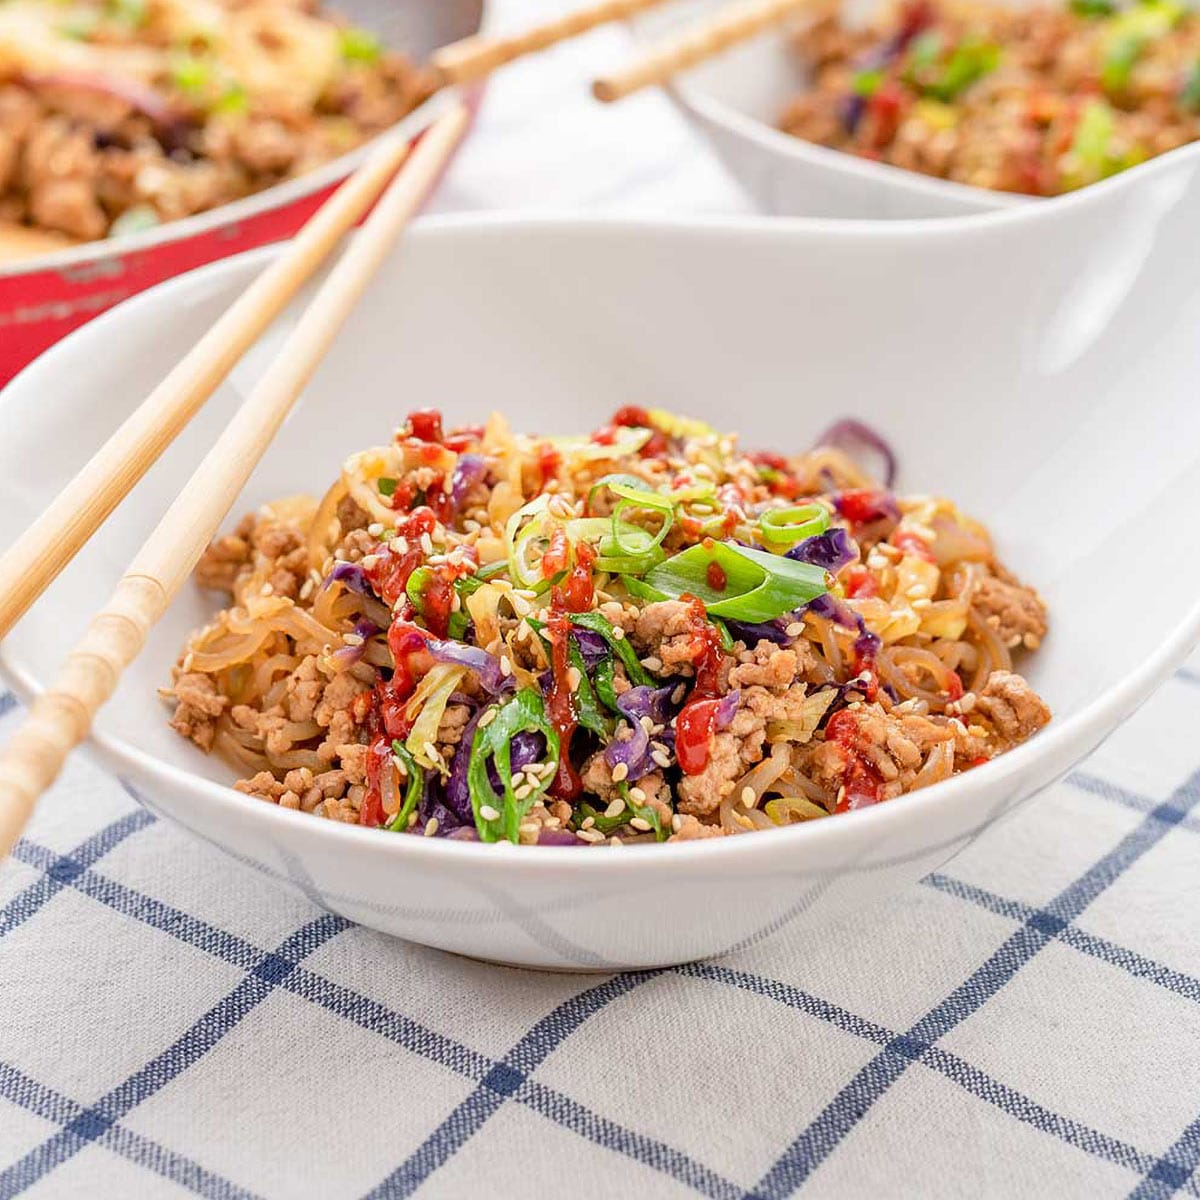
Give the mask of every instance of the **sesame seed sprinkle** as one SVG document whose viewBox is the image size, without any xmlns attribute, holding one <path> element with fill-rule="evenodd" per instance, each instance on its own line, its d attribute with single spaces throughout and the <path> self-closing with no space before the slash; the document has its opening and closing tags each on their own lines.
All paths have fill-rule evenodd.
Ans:
<svg viewBox="0 0 1200 1200">
<path fill-rule="evenodd" d="M 652 827 L 648 821 L 640 817 L 634 817 L 629 823 L 631 827 L 639 831 L 644 832 L 650 831 Z"/>
<path fill-rule="evenodd" d="M 490 821 L 494 821 L 499 819 L 500 814 L 493 806 L 484 804 L 480 808 L 480 816 L 485 820 Z"/>
<path fill-rule="evenodd" d="M 481 729 L 487 727 L 495 719 L 496 713 L 496 708 L 488 708 L 483 714 L 480 719 L 477 727 Z"/>
<path fill-rule="evenodd" d="M 628 768 L 627 764 L 623 762 L 619 762 L 612 770 L 612 778 L 614 782 L 621 782 L 628 776 Z"/>
<path fill-rule="evenodd" d="M 425 837 L 432 837 L 436 835 L 439 825 L 439 819 L 435 816 L 428 820 L 424 828 L 423 833 Z"/>
<path fill-rule="evenodd" d="M 609 819 L 613 819 L 621 815 L 625 810 L 625 802 L 623 798 L 618 797 L 609 803 L 604 813 L 605 818 Z"/>
</svg>

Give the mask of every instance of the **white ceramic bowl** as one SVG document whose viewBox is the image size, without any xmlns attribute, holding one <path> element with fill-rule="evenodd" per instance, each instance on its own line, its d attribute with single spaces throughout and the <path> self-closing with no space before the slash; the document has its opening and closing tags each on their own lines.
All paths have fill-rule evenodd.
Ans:
<svg viewBox="0 0 1200 1200">
<path fill-rule="evenodd" d="M 960 215 L 1037 204 L 1035 199 L 938 179 L 862 158 L 797 138 L 778 129 L 779 119 L 789 99 L 808 84 L 808 72 L 783 35 L 767 33 L 675 77 L 668 90 L 704 132 L 727 167 L 767 212 L 781 215 L 873 219 L 925 218 Z M 645 15 L 632 23 L 637 39 L 648 45 L 681 30 L 721 5 L 722 0 L 689 0 Z M 879 7 L 879 0 L 846 0 L 842 10 L 849 21 L 862 21 Z"/>
<path fill-rule="evenodd" d="M 624 402 L 660 404 L 742 432 L 749 444 L 799 448 L 840 413 L 870 419 L 897 444 L 904 488 L 947 493 L 990 522 L 1006 560 L 1045 591 L 1054 629 L 1029 669 L 1057 713 L 1043 734 L 995 763 L 902 800 L 799 827 L 711 842 L 611 850 L 495 846 L 398 836 L 327 822 L 246 798 L 226 786 L 233 773 L 169 731 L 156 695 L 187 632 L 210 615 L 214 600 L 187 588 L 96 723 L 95 751 L 159 813 L 349 918 L 421 943 L 508 963 L 571 969 L 645 967 L 721 953 L 793 922 L 816 922 L 900 888 L 946 861 L 988 823 L 1068 769 L 1150 693 L 1200 636 L 1200 560 L 1188 541 L 1200 503 L 1200 251 L 1192 216 L 1200 195 L 1195 155 L 1151 166 L 1136 185 L 1117 180 L 1055 205 L 958 221 L 907 223 L 749 221 L 672 224 L 570 219 L 463 218 L 424 220 L 383 271 L 235 507 L 328 484 L 346 453 L 384 438 L 411 406 L 440 405 L 452 421 L 476 421 L 498 407 L 520 428 L 560 432 L 589 429 Z M 71 336 L 19 376 L 0 398 L 0 545 L 8 542 L 273 253 L 260 251 L 192 273 L 129 302 Z M 44 683 L 278 341 L 278 333 L 254 353 L 0 649 L 0 667 L 24 694 Z"/>
</svg>

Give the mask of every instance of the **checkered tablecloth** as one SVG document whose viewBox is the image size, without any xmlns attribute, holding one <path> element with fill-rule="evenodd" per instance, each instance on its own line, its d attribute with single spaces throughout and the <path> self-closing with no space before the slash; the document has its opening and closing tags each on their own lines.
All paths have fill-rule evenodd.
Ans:
<svg viewBox="0 0 1200 1200">
<path fill-rule="evenodd" d="M 149 815 L 84 756 L 73 760 L 0 875 L 0 1194 L 51 1197 L 478 1197 L 522 1200 L 633 1197 L 1120 1197 L 1200 1196 L 1200 675 L 1195 660 L 1070 778 L 1029 803 L 938 873 L 890 901 L 816 933 L 788 934 L 721 961 L 608 977 L 539 974 L 486 966 L 392 940 L 320 911 Z M 659 97 L 643 97 L 603 120 L 575 96 L 580 73 L 621 53 L 621 34 L 609 32 L 545 60 L 542 76 L 519 67 L 495 85 L 479 129 L 440 197 L 441 207 L 543 201 L 730 211 L 743 203 Z M 0 740 L 19 718 L 15 700 L 0 697 Z"/>
</svg>

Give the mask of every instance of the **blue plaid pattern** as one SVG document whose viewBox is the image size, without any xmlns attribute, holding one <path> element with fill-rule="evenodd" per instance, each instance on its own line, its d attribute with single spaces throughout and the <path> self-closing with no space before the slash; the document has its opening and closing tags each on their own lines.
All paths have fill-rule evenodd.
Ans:
<svg viewBox="0 0 1200 1200">
<path fill-rule="evenodd" d="M 893 915 L 856 914 L 819 945 L 782 933 L 719 961 L 603 977 L 541 975 L 486 967 L 392 941 L 318 910 L 156 821 L 91 766 L 50 795 L 0 878 L 0 979 L 16 981 L 0 1031 L 0 1196 L 64 1194 L 86 1166 L 93 1194 L 153 1194 L 148 1181 L 208 1197 L 513 1195 L 694 1194 L 725 1200 L 844 1194 L 892 1172 L 893 1194 L 936 1195 L 945 1161 L 981 1195 L 1016 1195 L 1031 1177 L 1059 1196 L 1200 1197 L 1200 1095 L 1179 1093 L 1163 1063 L 1175 1058 L 1185 1079 L 1200 1047 L 1200 957 L 1160 932 L 1158 904 L 1193 901 L 1200 777 L 1179 745 L 1200 716 L 1200 674 L 1186 668 L 1088 763 L 896 902 Z M 27 1033 L 27 1016 L 49 1031 L 98 1020 L 88 1001 L 117 987 L 131 1010 L 130 1048 L 70 1061 Z M 239 1124 L 236 1100 L 241 1083 L 264 1089 L 283 1127 L 333 1093 L 348 1107 L 303 1127 L 308 1166 L 293 1165 L 286 1132 Z M 106 968 L 115 928 L 153 979 L 160 961 L 185 953 L 187 972 L 172 980 L 172 1020 L 163 1021 L 157 992 Z M 1123 1014 L 1152 1028 L 1111 1063 L 1071 1057 L 1125 998 Z M 306 1055 L 314 1028 L 323 1040 L 322 1069 L 295 1092 L 272 1080 L 277 1062 L 254 1054 L 263 1039 Z M 36 969 L 59 940 L 78 954 L 66 993 Z M 930 1160 L 929 1177 L 906 1176 L 893 1155 L 910 1141 Z M 966 1112 L 977 1133 L 964 1144 L 928 1121 Z M 1034 1176 L 1020 1158 L 988 1155 L 989 1140 L 1038 1157 Z M 674 1066 L 680 1085 L 656 1079 L 644 1052 Z M 88 789 L 91 829 L 75 835 L 81 784 Z M 691 1121 L 727 1130 L 739 1145 L 697 1134 Z M 0 737 L 17 717 L 10 697 L 0 698 Z M 1106 1070 L 1121 1077 L 1134 1094 L 1106 1093 Z M 1033 1031 L 1054 1067 L 1023 1049 Z M 827 952 L 840 944 L 851 960 L 841 965 Z M 382 1055 L 396 1075 L 368 1069 Z"/>
</svg>

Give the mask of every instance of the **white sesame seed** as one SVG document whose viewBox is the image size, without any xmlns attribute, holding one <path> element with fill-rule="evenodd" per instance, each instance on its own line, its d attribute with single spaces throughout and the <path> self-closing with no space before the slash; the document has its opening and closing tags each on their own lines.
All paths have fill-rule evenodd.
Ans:
<svg viewBox="0 0 1200 1200">
<path fill-rule="evenodd" d="M 599 843 L 604 841 L 604 836 L 597 831 L 590 829 L 581 829 L 575 833 L 578 839 L 588 843 L 594 844 Z"/>
<path fill-rule="evenodd" d="M 378 538 L 384 532 L 385 526 L 379 522 L 373 522 L 367 526 L 367 531 L 370 536 Z"/>
<path fill-rule="evenodd" d="M 491 805 L 482 805 L 480 808 L 480 815 L 484 820 L 491 821 L 498 820 L 500 815 L 498 811 Z"/>
<path fill-rule="evenodd" d="M 567 681 L 569 689 L 573 692 L 577 692 L 582 682 L 582 673 L 575 667 L 569 667 L 567 674 Z"/>
<path fill-rule="evenodd" d="M 649 671 L 655 673 L 661 672 L 663 668 L 663 663 L 658 657 L 651 655 L 641 660 L 642 665 Z"/>
<path fill-rule="evenodd" d="M 347 646 L 359 646 L 363 644 L 364 639 L 361 635 L 351 632 L 343 634 L 343 639 Z"/>
<path fill-rule="evenodd" d="M 678 833 L 683 828 L 683 817 L 679 814 L 673 814 L 671 821 L 671 827 L 674 832 Z"/>
<path fill-rule="evenodd" d="M 805 627 L 803 622 L 799 621 L 789 623 L 785 630 L 785 635 L 791 638 L 796 638 L 802 635 Z"/>
<path fill-rule="evenodd" d="M 409 816 L 407 820 L 407 827 L 412 828 L 417 822 L 419 818 L 419 814 L 414 810 Z"/>
<path fill-rule="evenodd" d="M 620 837 L 613 835 L 609 840 L 609 845 L 614 848 L 623 845 L 623 843 Z"/>
<path fill-rule="evenodd" d="M 436 764 L 441 762 L 441 757 L 435 744 L 431 741 L 425 741 L 423 749 L 430 760 Z"/>
<path fill-rule="evenodd" d="M 612 770 L 612 778 L 614 782 L 621 782 L 628 776 L 628 768 L 627 764 L 623 762 L 619 762 Z"/>
<path fill-rule="evenodd" d="M 630 798 L 639 803 L 644 803 L 647 798 L 645 791 L 641 787 L 634 786 L 629 789 L 629 794 Z"/>
<path fill-rule="evenodd" d="M 596 819 L 592 816 L 587 816 L 581 824 L 581 828 L 588 831 L 594 824 Z"/>
<path fill-rule="evenodd" d="M 747 808 L 754 808 L 757 803 L 758 797 L 753 787 L 747 785 L 743 787 L 740 795 L 741 803 Z"/>
<path fill-rule="evenodd" d="M 186 673 L 190 671 L 194 662 L 194 652 L 189 651 L 184 658 L 181 667 L 182 671 Z"/>
<path fill-rule="evenodd" d="M 489 708 L 484 712 L 479 721 L 477 728 L 482 729 L 489 725 L 495 718 L 497 709 L 493 708 Z"/>
<path fill-rule="evenodd" d="M 672 703 L 677 704 L 681 703 L 687 691 L 686 685 L 680 683 L 671 695 Z M 670 724 L 674 726 L 674 720 Z"/>
<path fill-rule="evenodd" d="M 640 817 L 636 817 L 631 819 L 629 823 L 631 827 L 640 831 L 645 832 L 650 831 L 652 827 L 648 821 Z"/>
<path fill-rule="evenodd" d="M 507 655 L 502 655 L 500 659 L 500 669 L 503 676 L 507 677 L 512 675 L 513 669 L 511 661 Z"/>
<path fill-rule="evenodd" d="M 433 545 L 432 540 L 428 532 L 421 533 L 420 543 L 423 553 L 427 556 L 433 555 Z"/>
<path fill-rule="evenodd" d="M 654 750 L 651 754 L 651 759 L 660 767 L 666 769 L 671 765 L 671 761 L 667 753 L 661 750 Z"/>
<path fill-rule="evenodd" d="M 402 778 L 407 777 L 408 773 L 407 765 L 397 756 L 393 754 L 392 759 L 393 765 Z"/>
<path fill-rule="evenodd" d="M 529 796 L 533 790 L 533 784 L 526 783 L 518 787 L 514 790 L 514 797 L 518 800 L 523 800 Z"/>
<path fill-rule="evenodd" d="M 261 595 L 266 596 L 270 596 L 274 594 L 274 589 L 272 584 L 268 582 L 263 584 L 261 588 Z"/>
<path fill-rule="evenodd" d="M 638 718 L 642 727 L 648 734 L 655 732 L 655 724 L 652 718 L 646 714 Z"/>
<path fill-rule="evenodd" d="M 613 819 L 621 815 L 625 810 L 625 802 L 623 798 L 618 797 L 609 803 L 604 813 L 605 818 L 609 819 Z"/>
<path fill-rule="evenodd" d="M 428 820 L 424 828 L 423 833 L 425 837 L 432 837 L 436 835 L 439 825 L 439 819 L 435 816 Z"/>
<path fill-rule="evenodd" d="M 622 627 L 618 625 L 614 625 L 612 632 L 612 636 L 614 640 L 619 641 L 624 639 L 625 633 Z"/>
</svg>

